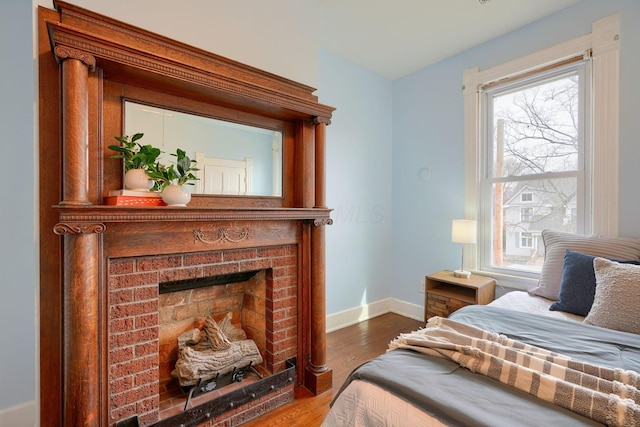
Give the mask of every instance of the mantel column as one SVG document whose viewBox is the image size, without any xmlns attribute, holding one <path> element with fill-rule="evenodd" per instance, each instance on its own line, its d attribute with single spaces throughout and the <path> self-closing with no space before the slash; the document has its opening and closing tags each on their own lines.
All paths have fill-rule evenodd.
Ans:
<svg viewBox="0 0 640 427">
<path fill-rule="evenodd" d="M 316 394 L 322 393 L 332 387 L 332 372 L 326 364 L 326 311 L 325 254 L 325 225 L 331 224 L 333 220 L 314 221 L 311 233 L 311 307 L 310 311 L 311 329 L 311 355 L 305 380 L 309 388 Z M 315 198 L 314 207 L 319 208 L 326 208 L 325 195 L 325 136 L 328 120 L 316 119 L 315 126 Z"/>
<path fill-rule="evenodd" d="M 63 235 L 63 259 L 64 263 L 63 278 L 63 320 L 64 324 L 63 351 L 63 423 L 64 427 L 79 426 L 96 426 L 101 424 L 100 397 L 101 384 L 99 346 L 100 333 L 98 292 L 99 282 L 99 239 L 105 228 L 102 223 L 58 223 L 54 229 L 55 234 Z M 54 53 L 62 69 L 62 108 L 63 188 L 62 201 L 58 204 L 63 207 L 84 206 L 92 204 L 89 198 L 88 122 L 88 86 L 89 72 L 95 68 L 95 58 L 85 52 L 64 46 L 55 46 Z"/>
<path fill-rule="evenodd" d="M 64 46 L 55 46 L 54 53 L 56 58 L 62 65 L 62 107 L 63 115 L 62 122 L 63 144 L 63 199 L 59 205 L 77 206 L 82 205 L 91 205 L 88 196 L 89 174 L 88 163 L 88 73 L 95 69 L 95 57 L 85 52 Z"/>
</svg>

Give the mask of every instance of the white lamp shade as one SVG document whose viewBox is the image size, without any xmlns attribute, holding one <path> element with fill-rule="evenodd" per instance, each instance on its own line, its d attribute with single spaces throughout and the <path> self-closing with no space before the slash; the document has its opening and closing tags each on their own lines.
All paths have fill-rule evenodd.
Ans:
<svg viewBox="0 0 640 427">
<path fill-rule="evenodd" d="M 475 220 L 468 220 L 461 219 L 457 220 L 452 220 L 452 242 L 466 244 L 475 244 L 477 241 L 477 226 Z"/>
</svg>

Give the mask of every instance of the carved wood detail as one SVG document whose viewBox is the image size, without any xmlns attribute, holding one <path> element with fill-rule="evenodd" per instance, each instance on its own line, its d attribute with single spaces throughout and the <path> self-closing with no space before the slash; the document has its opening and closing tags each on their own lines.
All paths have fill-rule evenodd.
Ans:
<svg viewBox="0 0 640 427">
<path fill-rule="evenodd" d="M 88 67 L 89 71 L 93 71 L 95 68 L 96 60 L 94 56 L 84 51 L 66 46 L 59 45 L 54 48 L 54 54 L 59 61 L 61 62 L 66 59 L 76 59 L 80 61 Z"/>
<path fill-rule="evenodd" d="M 102 223 L 59 223 L 54 226 L 53 232 L 58 235 L 71 234 L 103 234 L 106 230 L 106 225 Z"/>
<path fill-rule="evenodd" d="M 238 243 L 243 241 L 249 239 L 249 229 L 245 228 L 240 231 L 236 231 L 232 236 L 227 228 L 220 228 L 214 240 L 208 239 L 205 234 L 205 233 L 200 230 L 194 230 L 193 233 L 195 243 L 200 242 L 206 244 L 214 244 L 222 242 Z"/>
</svg>

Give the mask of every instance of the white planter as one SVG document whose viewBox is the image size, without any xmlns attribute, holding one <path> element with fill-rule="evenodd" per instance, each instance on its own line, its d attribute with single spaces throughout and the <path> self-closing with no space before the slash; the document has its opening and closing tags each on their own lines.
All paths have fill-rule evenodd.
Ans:
<svg viewBox="0 0 640 427">
<path fill-rule="evenodd" d="M 125 173 L 124 180 L 124 185 L 125 189 L 137 191 L 149 191 L 153 187 L 154 183 L 148 176 L 146 171 L 142 169 L 130 169 Z"/>
<path fill-rule="evenodd" d="M 167 186 L 163 191 L 162 194 L 163 201 L 169 206 L 178 206 L 185 207 L 190 202 L 191 198 L 191 193 L 185 188 L 183 188 L 187 186 L 182 186 L 175 184 Z"/>
</svg>

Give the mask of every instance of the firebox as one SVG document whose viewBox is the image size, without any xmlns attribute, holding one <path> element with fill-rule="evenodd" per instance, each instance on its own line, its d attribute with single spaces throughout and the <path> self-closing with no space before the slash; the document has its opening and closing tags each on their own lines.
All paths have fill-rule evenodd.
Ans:
<svg viewBox="0 0 640 427">
<path fill-rule="evenodd" d="M 285 403 L 293 399 L 293 386 L 295 382 L 295 362 L 298 349 L 297 335 L 297 303 L 298 299 L 297 274 L 297 248 L 294 244 L 284 246 L 214 251 L 184 254 L 113 259 L 109 261 L 110 314 L 109 351 L 110 415 L 116 426 L 133 425 L 147 426 L 180 425 L 215 425 L 231 417 L 237 422 L 255 417 L 262 407 Z M 238 363 L 185 384 L 176 375 L 176 365 L 179 358 L 178 341 L 205 334 L 207 320 L 218 325 L 226 324 L 244 332 L 259 351 L 259 363 Z"/>
</svg>

